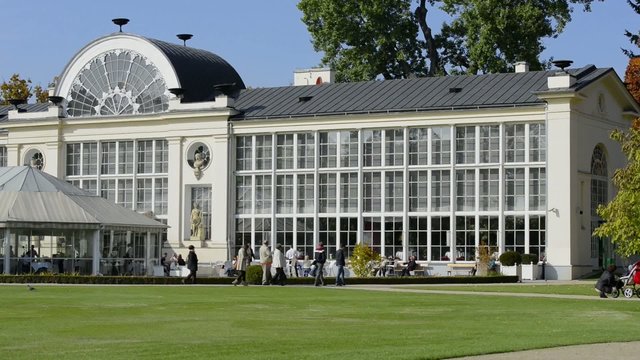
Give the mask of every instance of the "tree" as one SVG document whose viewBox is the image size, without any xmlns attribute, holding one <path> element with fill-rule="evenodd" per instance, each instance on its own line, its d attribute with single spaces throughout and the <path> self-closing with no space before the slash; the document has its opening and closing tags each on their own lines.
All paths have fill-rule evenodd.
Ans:
<svg viewBox="0 0 640 360">
<path fill-rule="evenodd" d="M 422 74 L 425 68 L 421 42 L 417 38 L 418 27 L 410 8 L 410 1 L 402 0 L 301 0 L 297 6 L 303 13 L 303 20 L 312 36 L 315 50 L 325 52 L 321 62 L 336 70 L 337 82 L 354 81 L 382 76 L 386 79 L 405 78 L 413 74 Z"/>
<path fill-rule="evenodd" d="M 43 89 L 40 85 L 36 85 L 33 90 L 33 94 L 37 103 L 45 103 L 49 101 L 48 99 L 49 97 L 49 93 L 47 89 Z"/>
<path fill-rule="evenodd" d="M 632 33 L 628 30 L 625 30 L 625 35 L 633 45 L 640 48 L 640 31 L 637 33 Z M 636 13 L 640 15 L 640 0 L 627 0 L 627 2 Z M 636 57 L 635 53 L 631 50 L 626 49 L 622 49 L 623 53 L 630 57 Z M 635 99 L 638 100 L 638 98 Z"/>
<path fill-rule="evenodd" d="M 3 82 L 0 86 L 0 104 L 5 105 L 9 104 L 9 100 L 16 99 L 27 101 L 34 94 L 37 103 L 44 103 L 48 101 L 48 91 L 37 84 L 33 89 L 31 86 L 31 79 L 22 79 L 19 74 L 13 74 L 8 82 Z"/>
<path fill-rule="evenodd" d="M 0 98 L 3 105 L 9 104 L 8 100 L 14 99 L 18 99 L 26 101 L 32 94 L 30 85 L 32 80 L 28 79 L 24 79 L 20 78 L 19 74 L 13 74 L 9 81 L 10 82 L 3 82 L 0 86 Z"/>
<path fill-rule="evenodd" d="M 606 205 L 600 205 L 597 210 L 598 214 L 605 222 L 595 229 L 593 235 L 601 237 L 609 237 L 616 246 L 616 253 L 626 257 L 640 253 L 640 119 L 636 118 L 627 132 L 619 130 L 614 130 L 610 137 L 619 142 L 623 152 L 627 158 L 627 165 L 623 168 L 616 170 L 613 177 L 613 182 L 618 191 L 614 199 Z M 629 91 L 636 101 L 640 100 L 640 58 L 632 57 L 625 72 L 625 82 Z"/>
<path fill-rule="evenodd" d="M 356 244 L 350 258 L 351 267 L 354 273 L 358 277 L 371 277 L 375 266 L 379 265 L 382 259 L 380 254 L 376 253 L 372 248 L 363 244 Z"/>
<path fill-rule="evenodd" d="M 544 49 L 542 38 L 556 38 L 570 20 L 574 5 L 581 5 L 585 11 L 590 11 L 592 2 L 602 0 L 366 0 L 301 0 L 297 6 L 303 13 L 302 21 L 306 24 L 316 51 L 325 52 L 321 64 L 334 67 L 338 81 L 370 80 L 381 76 L 386 79 L 428 75 L 432 76 L 449 72 L 471 74 L 509 71 L 515 61 L 528 61 L 533 70 L 547 67 L 547 61 L 540 60 L 539 55 Z M 450 21 L 443 24 L 440 34 L 433 34 L 432 28 L 427 19 L 429 8 L 438 7 L 450 16 Z M 411 11 L 414 1 L 418 5 Z M 422 39 L 417 38 L 420 32 Z"/>
<path fill-rule="evenodd" d="M 616 253 L 626 257 L 640 253 L 640 129 L 636 125 L 625 132 L 616 130 L 611 134 L 611 138 L 619 142 L 628 160 L 627 166 L 616 170 L 613 177 L 613 183 L 618 188 L 618 192 L 613 200 L 606 205 L 600 205 L 597 210 L 598 214 L 605 222 L 593 231 L 595 236 L 604 237 L 609 237 L 616 246 Z"/>
</svg>

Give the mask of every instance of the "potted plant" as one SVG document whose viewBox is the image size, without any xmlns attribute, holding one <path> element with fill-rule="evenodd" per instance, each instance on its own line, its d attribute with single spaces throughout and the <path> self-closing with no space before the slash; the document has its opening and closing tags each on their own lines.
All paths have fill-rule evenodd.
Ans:
<svg viewBox="0 0 640 360">
<path fill-rule="evenodd" d="M 534 254 L 522 254 L 522 279 L 533 280 L 538 279 L 539 273 L 538 256 Z"/>
<path fill-rule="evenodd" d="M 518 280 L 521 281 L 522 279 L 522 269 L 521 265 L 522 261 L 522 257 L 520 253 L 513 251 L 507 251 L 500 255 L 499 259 L 501 264 L 501 271 L 503 275 L 518 276 Z"/>
</svg>

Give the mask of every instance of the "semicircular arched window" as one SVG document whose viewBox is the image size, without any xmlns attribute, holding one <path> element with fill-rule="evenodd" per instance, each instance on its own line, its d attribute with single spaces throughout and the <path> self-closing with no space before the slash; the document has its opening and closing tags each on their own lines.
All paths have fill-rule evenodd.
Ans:
<svg viewBox="0 0 640 360">
<path fill-rule="evenodd" d="M 127 50 L 112 50 L 101 54 L 89 61 L 79 73 L 74 80 L 67 96 L 67 112 L 70 117 L 91 116 L 115 116 L 129 114 L 142 114 L 163 112 L 168 110 L 169 93 L 163 77 L 153 63 L 143 56 L 133 51 Z"/>
</svg>

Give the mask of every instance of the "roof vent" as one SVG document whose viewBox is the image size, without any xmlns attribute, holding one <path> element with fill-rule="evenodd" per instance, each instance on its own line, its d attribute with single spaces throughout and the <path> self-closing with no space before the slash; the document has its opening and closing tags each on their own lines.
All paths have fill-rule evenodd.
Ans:
<svg viewBox="0 0 640 360">
<path fill-rule="evenodd" d="M 194 36 L 191 34 L 178 34 L 176 35 L 178 39 L 183 40 L 183 45 L 186 46 L 186 41 L 191 39 Z"/>
<path fill-rule="evenodd" d="M 307 102 L 313 98 L 313 96 L 300 96 L 298 99 L 299 102 Z"/>
<path fill-rule="evenodd" d="M 449 93 L 460 93 L 462 90 L 462 88 L 458 87 L 451 87 L 453 88 L 449 88 Z"/>
<path fill-rule="evenodd" d="M 119 26 L 119 32 L 122 32 L 122 26 L 128 24 L 129 20 L 130 19 L 124 18 L 114 18 L 116 19 L 112 19 L 112 22 L 117 25 Z"/>
</svg>

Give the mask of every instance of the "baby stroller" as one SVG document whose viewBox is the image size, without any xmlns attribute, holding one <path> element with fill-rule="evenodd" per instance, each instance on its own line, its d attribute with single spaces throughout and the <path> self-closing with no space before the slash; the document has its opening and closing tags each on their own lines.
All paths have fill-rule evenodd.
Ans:
<svg viewBox="0 0 640 360">
<path fill-rule="evenodd" d="M 621 292 L 627 298 L 632 298 L 634 294 L 640 298 L 640 287 L 636 289 L 636 284 L 640 285 L 640 260 L 634 264 L 629 266 L 629 273 L 625 276 L 621 277 L 618 282 L 618 286 L 612 291 L 612 297 L 617 298 Z"/>
</svg>

